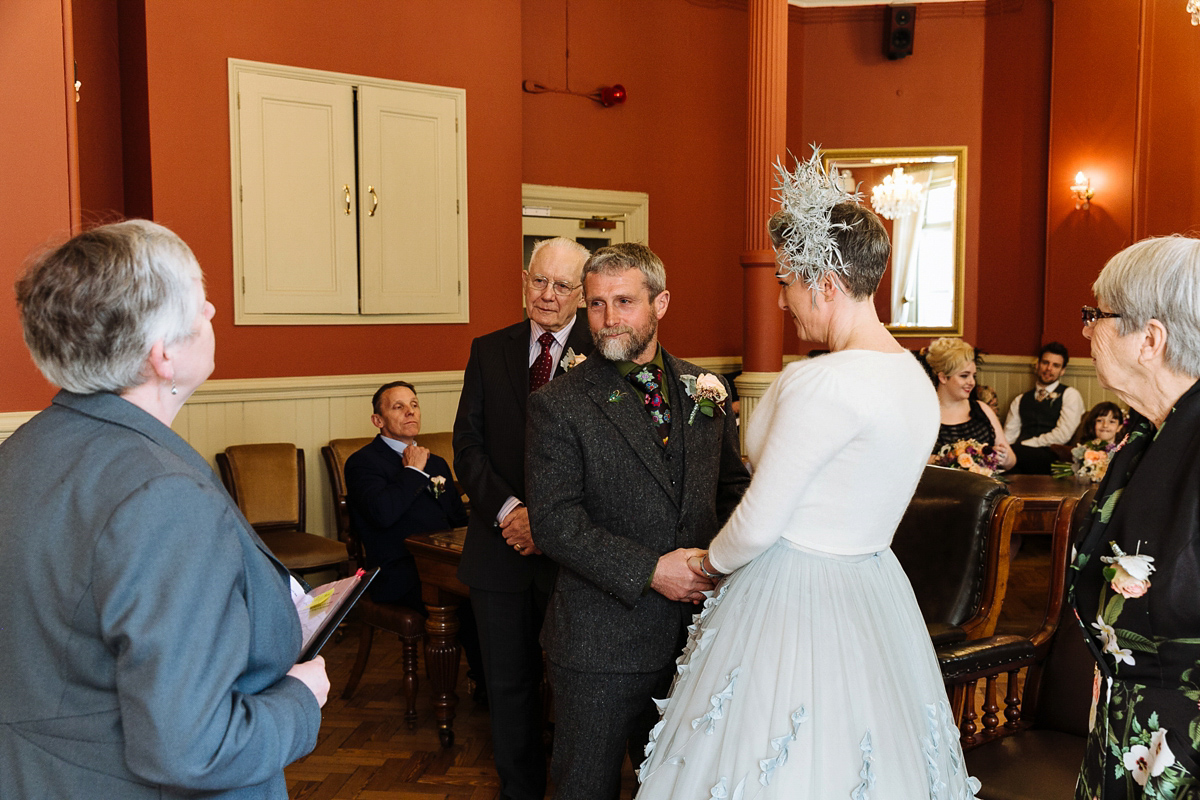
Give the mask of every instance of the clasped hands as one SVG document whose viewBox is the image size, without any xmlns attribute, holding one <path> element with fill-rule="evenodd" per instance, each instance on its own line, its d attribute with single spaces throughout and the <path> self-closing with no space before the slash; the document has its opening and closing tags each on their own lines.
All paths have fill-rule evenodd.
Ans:
<svg viewBox="0 0 1200 800">
<path fill-rule="evenodd" d="M 687 601 L 698 604 L 705 599 L 703 592 L 710 591 L 715 588 L 715 580 L 703 574 L 702 560 L 708 551 L 697 548 L 681 548 L 665 554 L 659 558 L 654 575 L 651 580 L 651 588 L 669 599 L 679 601 Z"/>
</svg>

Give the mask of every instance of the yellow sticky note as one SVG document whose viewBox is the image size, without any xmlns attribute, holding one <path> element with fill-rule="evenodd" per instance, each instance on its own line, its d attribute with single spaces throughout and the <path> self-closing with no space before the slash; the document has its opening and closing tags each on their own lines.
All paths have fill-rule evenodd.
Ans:
<svg viewBox="0 0 1200 800">
<path fill-rule="evenodd" d="M 334 594 L 334 589 L 330 589 L 314 597 L 309 605 L 309 610 L 317 610 L 326 604 Z"/>
</svg>

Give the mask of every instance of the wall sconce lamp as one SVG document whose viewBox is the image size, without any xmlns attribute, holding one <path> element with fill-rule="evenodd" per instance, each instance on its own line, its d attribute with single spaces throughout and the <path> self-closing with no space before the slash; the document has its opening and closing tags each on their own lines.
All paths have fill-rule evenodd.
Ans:
<svg viewBox="0 0 1200 800">
<path fill-rule="evenodd" d="M 522 84 L 523 91 L 534 94 L 549 93 L 560 93 L 583 97 L 594 101 L 606 108 L 625 103 L 627 95 L 624 85 L 619 84 L 602 87 L 593 92 L 589 93 L 572 91 L 568 89 L 560 89 L 552 88 L 530 80 L 525 80 Z"/>
<path fill-rule="evenodd" d="M 1094 195 L 1094 191 L 1090 185 L 1090 179 L 1081 171 L 1076 174 L 1075 179 L 1075 184 L 1070 187 L 1075 200 L 1075 206 L 1076 210 L 1088 210 L 1090 207 L 1090 202 Z"/>
</svg>

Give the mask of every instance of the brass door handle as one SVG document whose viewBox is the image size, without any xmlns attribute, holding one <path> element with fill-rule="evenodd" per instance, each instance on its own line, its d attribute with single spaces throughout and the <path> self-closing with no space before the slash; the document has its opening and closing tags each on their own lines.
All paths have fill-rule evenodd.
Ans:
<svg viewBox="0 0 1200 800">
<path fill-rule="evenodd" d="M 379 203 L 377 194 L 373 186 L 369 186 L 368 191 L 372 199 L 372 204 L 370 209 L 368 212 L 368 216 L 374 216 Z"/>
<path fill-rule="evenodd" d="M 345 207 L 344 213 L 347 215 L 351 215 L 351 206 L 352 200 L 350 188 L 347 184 L 343 186 Z"/>
</svg>

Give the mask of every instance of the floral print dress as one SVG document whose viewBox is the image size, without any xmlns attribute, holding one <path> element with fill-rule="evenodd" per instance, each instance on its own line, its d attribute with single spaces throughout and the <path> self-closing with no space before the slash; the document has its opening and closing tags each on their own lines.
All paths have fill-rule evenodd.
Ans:
<svg viewBox="0 0 1200 800">
<path fill-rule="evenodd" d="M 1108 473 L 1096 496 L 1088 525 L 1071 568 L 1069 597 L 1097 663 L 1087 750 L 1076 790 L 1076 800 L 1135 798 L 1200 798 L 1200 386 L 1197 382 L 1177 403 L 1159 430 L 1135 411 L 1127 436 L 1113 454 Z"/>
</svg>

